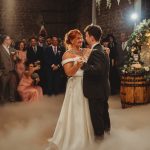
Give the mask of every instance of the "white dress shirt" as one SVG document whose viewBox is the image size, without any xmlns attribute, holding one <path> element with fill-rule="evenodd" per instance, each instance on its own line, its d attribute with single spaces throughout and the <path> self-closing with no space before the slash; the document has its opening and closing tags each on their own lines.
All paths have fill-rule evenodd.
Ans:
<svg viewBox="0 0 150 150">
<path fill-rule="evenodd" d="M 122 43 L 122 50 L 124 51 L 127 45 L 127 41 L 123 42 Z"/>
<path fill-rule="evenodd" d="M 96 42 L 96 43 L 92 45 L 91 49 L 93 50 L 94 47 L 98 44 L 100 43 L 98 42 Z"/>
<path fill-rule="evenodd" d="M 9 55 L 10 55 L 9 49 L 10 48 L 4 45 L 3 46 L 4 48 Z"/>
</svg>

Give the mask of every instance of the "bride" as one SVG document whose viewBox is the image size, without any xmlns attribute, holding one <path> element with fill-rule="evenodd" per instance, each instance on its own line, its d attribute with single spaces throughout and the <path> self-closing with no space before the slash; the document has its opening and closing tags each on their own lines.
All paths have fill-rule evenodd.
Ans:
<svg viewBox="0 0 150 150">
<path fill-rule="evenodd" d="M 83 49 L 79 48 L 82 46 L 83 39 L 82 35 L 80 31 L 76 29 L 72 30 L 70 30 L 65 36 L 65 43 L 67 47 L 68 50 L 64 53 L 63 58 L 62 64 L 64 68 L 65 72 L 69 78 L 68 80 L 66 92 L 64 100 L 58 121 L 56 127 L 53 137 L 49 140 L 49 145 L 47 149 L 45 150 L 52 150 L 56 149 L 61 150 L 82 150 L 87 149 L 89 143 L 89 146 L 93 143 L 94 139 L 94 134 L 89 111 L 88 100 L 84 97 L 83 92 L 82 86 L 83 78 L 83 71 L 79 68 L 82 66 L 83 62 L 87 60 L 89 55 L 90 55 L 90 50 L 88 49 Z"/>
</svg>

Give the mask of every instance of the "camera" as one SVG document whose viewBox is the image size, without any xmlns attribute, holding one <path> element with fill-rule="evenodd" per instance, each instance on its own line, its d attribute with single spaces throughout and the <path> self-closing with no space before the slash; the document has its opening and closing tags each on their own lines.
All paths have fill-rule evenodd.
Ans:
<svg viewBox="0 0 150 150">
<path fill-rule="evenodd" d="M 38 85 L 39 79 L 39 75 L 36 73 L 32 73 L 31 77 L 33 80 L 33 85 Z"/>
</svg>

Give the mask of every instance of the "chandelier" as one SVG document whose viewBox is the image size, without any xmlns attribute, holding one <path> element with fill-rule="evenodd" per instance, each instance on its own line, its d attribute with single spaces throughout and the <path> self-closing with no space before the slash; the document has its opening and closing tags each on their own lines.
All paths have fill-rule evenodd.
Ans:
<svg viewBox="0 0 150 150">
<path fill-rule="evenodd" d="M 106 0 L 106 8 L 109 8 L 110 9 L 112 4 L 112 0 Z M 102 0 L 96 0 L 96 4 L 99 11 L 100 11 L 100 7 Z M 120 3 L 120 0 L 117 0 L 119 6 Z M 129 4 L 131 4 L 131 0 L 128 0 Z"/>
</svg>

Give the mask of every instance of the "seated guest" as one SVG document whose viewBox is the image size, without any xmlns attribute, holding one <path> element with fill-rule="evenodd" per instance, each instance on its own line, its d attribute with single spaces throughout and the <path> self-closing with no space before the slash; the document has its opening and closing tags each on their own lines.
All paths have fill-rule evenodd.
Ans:
<svg viewBox="0 0 150 150">
<path fill-rule="evenodd" d="M 34 73 L 35 71 L 40 69 L 39 66 L 34 66 L 33 64 L 30 64 L 27 66 L 27 70 L 24 72 L 17 89 L 23 101 L 27 102 L 36 101 L 40 100 L 43 96 L 42 88 L 41 87 L 37 85 L 40 80 L 38 74 Z"/>
</svg>

